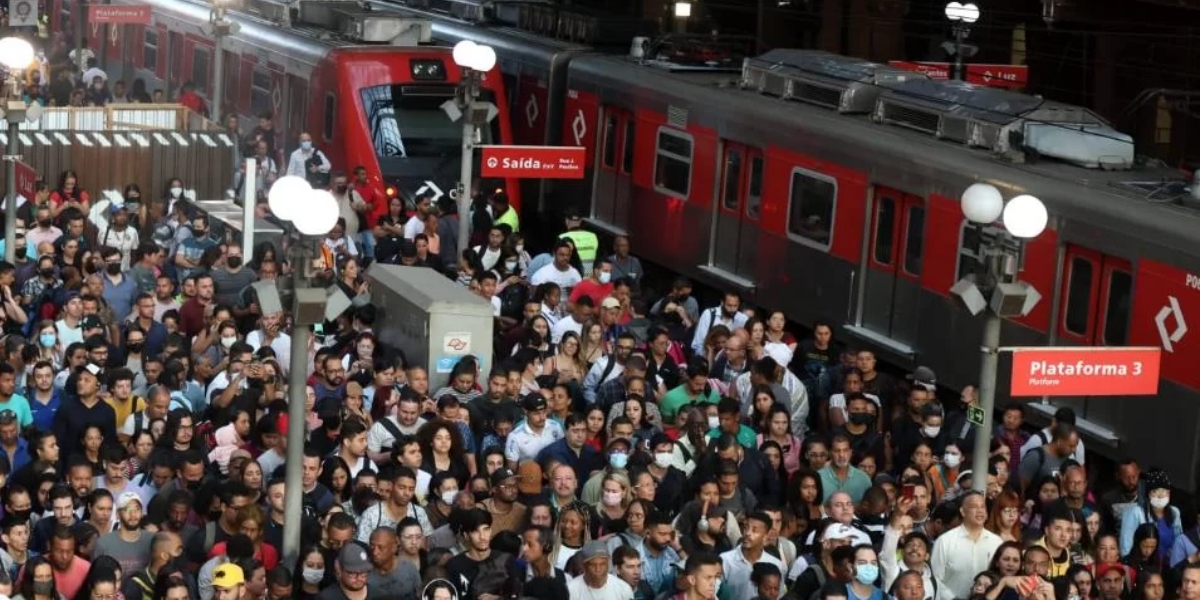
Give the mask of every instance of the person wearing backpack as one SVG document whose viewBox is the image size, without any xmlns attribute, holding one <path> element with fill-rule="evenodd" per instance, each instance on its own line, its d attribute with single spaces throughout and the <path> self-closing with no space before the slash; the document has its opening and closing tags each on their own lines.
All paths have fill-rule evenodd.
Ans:
<svg viewBox="0 0 1200 600">
<path fill-rule="evenodd" d="M 1063 463 L 1073 458 L 1075 450 L 1080 443 L 1078 432 L 1074 426 L 1060 421 L 1053 427 L 1051 442 L 1044 445 L 1040 445 L 1026 453 L 1021 461 L 1018 473 L 1022 491 L 1026 489 L 1034 482 L 1039 481 L 1046 477 L 1057 477 L 1060 473 Z"/>
<path fill-rule="evenodd" d="M 1053 433 L 1059 424 L 1064 424 L 1076 427 L 1076 415 L 1073 409 L 1066 406 L 1057 410 L 1047 427 L 1032 434 L 1020 449 L 1020 460 L 1023 461 L 1026 455 L 1034 449 L 1050 443 L 1053 437 Z M 1085 465 L 1085 447 L 1081 439 L 1073 451 L 1073 459 L 1081 465 Z"/>
</svg>

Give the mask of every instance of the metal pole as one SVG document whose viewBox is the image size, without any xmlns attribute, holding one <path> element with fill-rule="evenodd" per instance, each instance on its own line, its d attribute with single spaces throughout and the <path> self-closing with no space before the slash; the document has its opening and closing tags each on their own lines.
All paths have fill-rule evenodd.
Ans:
<svg viewBox="0 0 1200 600">
<path fill-rule="evenodd" d="M 983 412 L 982 423 L 976 433 L 972 466 L 972 489 L 986 493 L 989 452 L 993 431 L 993 415 L 995 408 L 995 394 L 997 379 L 1001 330 L 1003 319 L 989 308 L 986 313 L 981 352 L 981 363 L 978 393 L 979 405 Z"/>
<path fill-rule="evenodd" d="M 247 262 L 253 257 L 255 209 L 257 194 L 254 186 L 246 185 L 243 189 L 243 221 L 242 242 L 243 260 Z M 256 173 L 256 160 L 248 157 L 245 161 L 245 167 L 248 173 Z M 247 182 L 255 183 L 255 176 L 251 175 Z"/>
<path fill-rule="evenodd" d="M 475 127 L 471 120 L 470 115 L 471 106 L 476 96 L 476 87 L 477 75 L 473 70 L 464 68 L 462 102 L 462 151 L 460 173 L 460 187 L 457 200 L 459 217 L 458 246 L 457 250 L 460 256 L 464 249 L 469 248 L 471 219 L 470 214 L 472 199 L 472 185 L 474 154 L 474 141 Z"/>
<path fill-rule="evenodd" d="M 219 8 L 217 14 L 214 30 L 215 30 L 214 80 L 212 84 L 211 107 L 211 120 L 223 127 L 221 122 L 222 112 L 224 67 L 223 40 L 225 36 L 225 17 L 223 8 Z"/>
<path fill-rule="evenodd" d="M 7 142 L 6 153 L 7 201 L 5 207 L 5 260 L 12 264 L 15 260 L 15 243 L 17 212 L 17 161 L 19 126 L 19 120 L 16 115 L 8 114 Z"/>
<path fill-rule="evenodd" d="M 291 339 L 288 402 L 288 424 L 285 480 L 288 493 L 285 500 L 285 515 L 282 552 L 285 564 L 295 564 L 300 550 L 303 485 L 302 480 L 303 451 L 305 444 L 306 414 L 305 407 L 309 332 L 306 326 L 296 322 L 299 311 L 298 291 L 303 282 L 301 272 L 303 259 L 297 243 L 292 273 L 293 297 L 293 325 Z"/>
<path fill-rule="evenodd" d="M 953 79 L 960 80 L 965 80 L 964 64 L 963 57 L 963 43 L 966 33 L 965 26 L 961 24 L 957 24 L 954 28 L 955 44 L 955 57 Z"/>
<path fill-rule="evenodd" d="M 72 3 L 74 8 L 74 35 L 76 60 L 79 71 L 79 78 L 82 82 L 82 73 L 87 69 L 87 62 L 84 56 L 84 40 L 86 7 L 83 0 L 78 0 Z"/>
<path fill-rule="evenodd" d="M 758 0 L 756 20 L 756 35 L 755 42 L 756 54 L 762 54 L 765 50 L 765 43 L 764 39 L 765 31 L 765 15 L 767 3 L 766 0 Z"/>
</svg>

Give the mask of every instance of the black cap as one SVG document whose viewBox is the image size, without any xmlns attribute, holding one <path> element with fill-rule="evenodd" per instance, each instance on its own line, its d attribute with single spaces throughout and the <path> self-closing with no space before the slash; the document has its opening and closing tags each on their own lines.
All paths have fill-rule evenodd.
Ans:
<svg viewBox="0 0 1200 600">
<path fill-rule="evenodd" d="M 582 220 L 581 211 L 574 207 L 570 207 L 565 211 L 564 216 L 566 220 L 574 221 L 578 221 Z"/>
<path fill-rule="evenodd" d="M 104 326 L 102 321 L 97 315 L 88 315 L 82 319 L 81 325 L 81 329 L 86 330 L 96 328 L 103 328 Z"/>
<path fill-rule="evenodd" d="M 493 472 L 490 477 L 490 482 L 492 487 L 496 487 L 508 479 L 516 479 L 517 475 L 510 469 L 504 467 Z"/>
<path fill-rule="evenodd" d="M 522 400 L 522 408 L 527 411 L 537 411 L 547 409 L 547 401 L 539 392 L 533 392 L 524 396 Z"/>
<path fill-rule="evenodd" d="M 17 416 L 14 411 L 9 409 L 0 410 L 0 424 L 7 425 L 12 423 L 17 420 Z"/>
<path fill-rule="evenodd" d="M 417 249 L 415 243 L 409 239 L 400 240 L 399 249 L 399 253 L 402 258 L 415 258 L 417 255 Z"/>
</svg>

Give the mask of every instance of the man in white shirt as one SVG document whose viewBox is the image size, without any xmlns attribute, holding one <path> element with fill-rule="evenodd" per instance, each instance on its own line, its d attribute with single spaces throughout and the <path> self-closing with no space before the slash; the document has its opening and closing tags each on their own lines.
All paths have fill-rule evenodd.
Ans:
<svg viewBox="0 0 1200 600">
<path fill-rule="evenodd" d="M 755 586 L 751 582 L 750 578 L 753 567 L 756 563 L 767 563 L 775 565 L 781 573 L 786 573 L 787 569 L 779 559 L 765 551 L 765 545 L 768 534 L 773 526 L 772 518 L 763 512 L 752 512 L 746 516 L 746 525 L 742 532 L 740 547 L 732 549 L 721 554 L 724 587 L 729 588 L 729 597 L 733 600 L 749 600 L 756 596 Z"/>
<path fill-rule="evenodd" d="M 556 421 L 547 420 L 547 400 L 539 393 L 530 393 L 522 401 L 522 406 L 525 411 L 526 418 L 510 432 L 506 439 L 505 457 L 510 469 L 515 470 L 521 461 L 535 460 L 542 449 L 555 441 L 564 437 L 562 426 Z"/>
<path fill-rule="evenodd" d="M 403 229 L 403 237 L 409 240 L 414 240 L 416 236 L 424 232 L 425 228 L 424 224 L 426 216 L 433 211 L 432 200 L 432 193 L 427 191 L 416 198 L 416 208 L 413 214 L 405 223 Z"/>
<path fill-rule="evenodd" d="M 305 178 L 315 187 L 326 187 L 331 167 L 331 163 L 323 152 L 313 146 L 311 135 L 305 131 L 299 137 L 300 146 L 290 155 L 286 175 Z"/>
<path fill-rule="evenodd" d="M 536 286 L 548 282 L 556 283 L 568 297 L 571 289 L 582 281 L 582 276 L 570 263 L 572 252 L 570 244 L 563 240 L 559 240 L 554 247 L 554 259 L 552 263 L 540 268 L 537 272 L 533 273 L 530 280 L 531 284 Z"/>
<path fill-rule="evenodd" d="M 598 541 L 589 541 L 579 553 L 584 567 L 583 574 L 571 580 L 568 585 L 569 596 L 574 599 L 603 600 L 633 600 L 634 596 L 633 590 L 625 581 L 610 573 L 610 558 L 606 543 Z"/>
<path fill-rule="evenodd" d="M 473 249 L 479 257 L 482 265 L 485 270 L 489 270 L 496 266 L 500 259 L 505 236 L 504 231 L 497 226 L 493 225 L 488 232 L 487 246 L 475 246 Z"/>
<path fill-rule="evenodd" d="M 724 325 L 731 331 L 744 327 L 748 319 L 747 315 L 741 311 L 741 297 L 737 292 L 731 291 L 725 294 L 722 305 L 710 308 L 702 312 L 696 325 L 695 335 L 692 344 L 693 350 L 699 355 L 704 355 L 704 342 L 711 327 L 717 325 Z"/>
<path fill-rule="evenodd" d="M 587 296 L 581 296 L 572 307 L 572 313 L 558 320 L 551 329 L 551 340 L 553 344 L 559 344 L 566 332 L 570 331 L 582 336 L 582 325 L 590 319 L 595 308 L 593 300 Z"/>
<path fill-rule="evenodd" d="M 988 516 L 985 498 L 981 492 L 972 491 L 963 496 L 960 507 L 962 525 L 946 532 L 936 540 L 931 557 L 933 576 L 946 587 L 948 593 L 957 599 L 970 597 L 975 575 L 987 569 L 994 553 L 1003 542 L 1001 537 L 983 528 Z"/>
</svg>

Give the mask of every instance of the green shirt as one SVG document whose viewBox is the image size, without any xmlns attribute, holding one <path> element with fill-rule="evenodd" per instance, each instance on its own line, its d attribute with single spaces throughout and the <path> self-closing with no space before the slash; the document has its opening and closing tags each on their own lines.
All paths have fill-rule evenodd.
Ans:
<svg viewBox="0 0 1200 600">
<path fill-rule="evenodd" d="M 680 385 L 668 391 L 664 396 L 660 404 L 660 411 L 665 422 L 674 422 L 678 411 L 684 406 L 691 404 L 718 404 L 719 396 L 715 390 L 708 389 L 707 394 L 703 391 L 693 397 L 688 391 L 685 383 Z"/>
<path fill-rule="evenodd" d="M 857 505 L 862 499 L 865 494 L 872 486 L 872 481 L 864 472 L 853 466 L 849 466 L 847 475 L 844 481 L 838 479 L 833 469 L 833 465 L 829 464 L 819 471 L 824 497 L 821 502 L 827 501 L 834 492 L 844 492 L 850 495 L 853 503 Z"/>
<path fill-rule="evenodd" d="M 743 424 L 739 425 L 739 429 L 736 435 L 738 442 L 745 448 L 755 448 L 757 440 L 757 433 L 751 428 Z M 715 428 L 708 433 L 707 437 L 715 439 L 720 436 L 722 432 L 719 428 Z"/>
<path fill-rule="evenodd" d="M 499 225 L 503 224 L 511 227 L 513 233 L 519 232 L 519 219 L 516 212 L 513 208 L 509 207 L 505 212 L 494 220 L 494 225 Z"/>
</svg>

